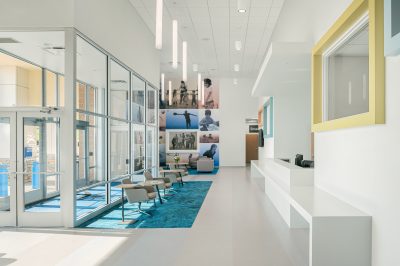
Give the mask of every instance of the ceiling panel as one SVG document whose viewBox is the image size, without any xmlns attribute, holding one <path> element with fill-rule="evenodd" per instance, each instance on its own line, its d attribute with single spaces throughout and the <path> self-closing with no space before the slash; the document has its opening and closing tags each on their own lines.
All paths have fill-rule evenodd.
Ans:
<svg viewBox="0 0 400 266">
<path fill-rule="evenodd" d="M 239 78 L 244 77 L 255 76 L 262 61 L 282 6 L 285 0 L 249 0 L 250 5 L 247 13 L 238 13 L 237 8 L 237 0 L 164 0 L 164 16 L 163 23 L 168 25 L 163 25 L 163 48 L 161 54 L 161 70 L 170 77 L 179 78 L 182 72 L 181 66 L 176 70 L 172 69 L 170 62 L 172 57 L 172 19 L 178 19 L 179 51 L 179 61 L 181 61 L 181 40 L 188 41 L 188 65 L 189 76 L 195 77 L 192 72 L 192 64 L 198 64 L 199 69 L 203 74 L 212 76 L 225 75 Z M 155 6 L 156 0 L 130 0 L 151 31 L 155 33 Z M 235 51 L 235 41 L 242 41 L 242 47 L 240 51 Z M 233 72 L 233 64 L 240 64 L 241 72 Z"/>
</svg>

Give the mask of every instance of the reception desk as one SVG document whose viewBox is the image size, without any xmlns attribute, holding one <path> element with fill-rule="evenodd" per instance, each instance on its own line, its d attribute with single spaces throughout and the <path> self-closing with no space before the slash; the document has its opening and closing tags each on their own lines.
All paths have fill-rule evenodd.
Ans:
<svg viewBox="0 0 400 266">
<path fill-rule="evenodd" d="M 358 209 L 328 193 L 314 186 L 314 174 L 313 169 L 299 167 L 278 159 L 265 159 L 261 161 L 251 161 L 251 177 L 256 178 L 265 178 L 265 192 L 268 196 L 286 223 L 290 228 L 309 228 L 309 266 L 367 266 L 371 264 L 372 217 Z"/>
<path fill-rule="evenodd" d="M 299 219 L 298 214 L 292 208 L 290 194 L 295 187 L 312 187 L 314 184 L 314 170 L 311 168 L 303 168 L 279 159 L 265 159 L 262 161 L 251 161 L 251 176 L 257 178 L 257 177 L 265 179 L 265 192 L 268 196 L 287 224 L 290 228 L 299 227 L 304 227 L 304 223 L 303 219 Z"/>
</svg>

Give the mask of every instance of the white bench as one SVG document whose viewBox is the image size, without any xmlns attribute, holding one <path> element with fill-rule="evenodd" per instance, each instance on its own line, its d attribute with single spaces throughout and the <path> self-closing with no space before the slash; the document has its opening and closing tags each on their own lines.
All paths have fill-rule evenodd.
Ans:
<svg viewBox="0 0 400 266">
<path fill-rule="evenodd" d="M 298 180 L 292 180 L 296 179 L 295 174 L 289 177 L 284 175 L 285 171 L 276 170 L 286 165 L 285 164 L 272 159 L 261 162 L 255 161 L 251 165 L 253 172 L 265 178 L 266 184 L 265 191 L 290 228 L 309 228 L 309 265 L 316 266 L 366 266 L 371 265 L 371 247 L 372 217 L 366 214 L 326 192 L 314 187 L 305 176 L 305 174 L 301 174 Z M 296 173 L 296 167 L 287 164 L 289 172 Z M 308 184 L 303 186 L 304 183 Z"/>
</svg>

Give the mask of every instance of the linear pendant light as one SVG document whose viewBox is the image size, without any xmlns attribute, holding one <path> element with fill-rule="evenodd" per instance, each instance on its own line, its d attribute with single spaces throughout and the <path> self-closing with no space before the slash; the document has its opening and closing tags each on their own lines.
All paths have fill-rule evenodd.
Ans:
<svg viewBox="0 0 400 266">
<path fill-rule="evenodd" d="M 178 24 L 177 20 L 173 20 L 173 26 L 172 24 L 173 29 L 172 34 L 172 50 L 173 48 L 172 55 L 172 67 L 175 69 L 177 69 L 178 63 Z"/>
<path fill-rule="evenodd" d="M 187 82 L 187 42 L 185 41 L 183 41 L 182 46 L 182 77 L 183 81 Z"/>
<path fill-rule="evenodd" d="M 172 103 L 172 83 L 170 79 L 168 83 L 169 91 L 168 95 L 169 97 L 169 104 L 171 107 Z"/>
<path fill-rule="evenodd" d="M 198 86 L 197 84 L 198 88 L 197 86 L 198 90 L 198 99 L 201 99 L 202 98 L 202 94 L 201 91 L 202 93 L 201 89 L 202 91 L 202 87 L 201 83 L 202 85 L 201 78 L 201 73 L 198 73 Z"/>
<path fill-rule="evenodd" d="M 156 39 L 155 37 L 156 44 L 155 42 L 156 49 L 162 49 L 162 33 L 163 15 L 163 0 L 156 0 Z"/>
<path fill-rule="evenodd" d="M 165 99 L 165 86 L 164 88 L 165 82 L 164 84 L 165 80 L 165 75 L 163 72 L 161 75 L 161 100 L 164 101 Z"/>
</svg>

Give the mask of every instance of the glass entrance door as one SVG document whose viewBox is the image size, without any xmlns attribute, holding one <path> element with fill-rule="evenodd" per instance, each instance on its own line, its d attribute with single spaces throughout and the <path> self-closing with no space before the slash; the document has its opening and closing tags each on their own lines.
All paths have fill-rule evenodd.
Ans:
<svg viewBox="0 0 400 266">
<path fill-rule="evenodd" d="M 11 148 L 9 152 L 0 153 L 0 180 L 4 180 L 0 183 L 0 191 L 2 191 L 3 199 L 4 203 L 0 203 L 4 209 L 0 215 L 9 216 L 8 223 L 2 225 L 17 226 L 61 226 L 60 184 L 59 133 L 60 120 L 57 114 L 37 112 L 0 113 L 0 127 L 1 141 L 6 142 L 6 146 Z M 8 180 L 6 181 L 6 172 L 8 175 Z M 6 192 L 6 187 L 8 187 L 8 192 Z"/>
<path fill-rule="evenodd" d="M 0 187 L 0 226 L 17 226 L 16 211 L 16 173 L 17 169 L 16 156 L 16 113 L 12 112 L 2 112 L 0 115 Z"/>
</svg>

